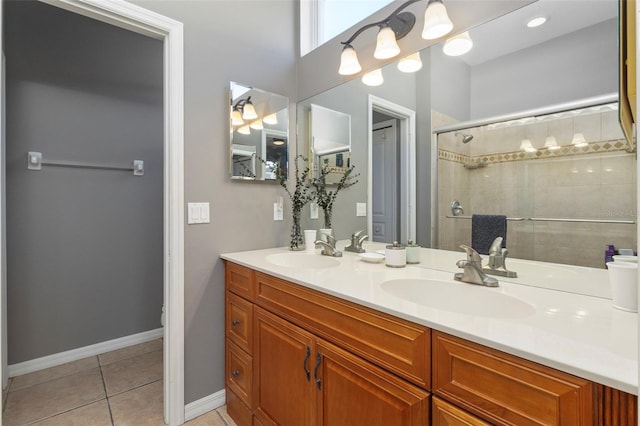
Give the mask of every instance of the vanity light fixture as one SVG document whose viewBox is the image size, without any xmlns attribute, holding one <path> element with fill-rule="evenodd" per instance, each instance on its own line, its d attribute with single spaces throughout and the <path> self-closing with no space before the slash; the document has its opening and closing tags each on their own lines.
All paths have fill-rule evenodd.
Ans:
<svg viewBox="0 0 640 426">
<path fill-rule="evenodd" d="M 527 139 L 523 139 L 520 146 L 520 150 L 530 153 L 533 153 L 537 151 L 538 150 L 534 147 L 533 146 L 531 140 Z"/>
<path fill-rule="evenodd" d="M 548 136 L 545 141 L 545 143 L 544 147 L 548 149 L 549 150 L 557 150 L 561 148 L 561 146 L 557 144 L 557 142 L 555 136 Z"/>
<path fill-rule="evenodd" d="M 254 107 L 250 100 L 250 96 L 246 101 L 243 108 L 243 113 L 242 118 L 245 120 L 253 120 L 257 118 L 258 118 L 258 116 Z"/>
<path fill-rule="evenodd" d="M 263 121 L 263 123 L 271 125 L 275 125 L 278 124 L 277 115 L 275 112 L 264 117 L 262 121 Z"/>
<path fill-rule="evenodd" d="M 257 130 L 262 130 L 263 128 L 263 121 L 260 119 L 258 119 L 250 123 L 250 128 Z"/>
<path fill-rule="evenodd" d="M 467 53 L 471 50 L 473 46 L 473 42 L 469 35 L 468 30 L 462 33 L 451 38 L 446 41 L 443 47 L 443 51 L 446 55 L 451 56 L 459 56 L 463 55 Z"/>
<path fill-rule="evenodd" d="M 234 108 L 232 111 L 231 120 L 231 124 L 234 126 L 244 125 L 244 120 L 242 119 L 242 115 L 240 111 L 238 109 Z"/>
<path fill-rule="evenodd" d="M 383 75 L 381 69 L 377 69 L 365 74 L 364 74 L 362 78 L 362 82 L 366 85 L 371 86 L 377 86 L 381 85 L 384 81 Z"/>
<path fill-rule="evenodd" d="M 415 72 L 421 69 L 423 65 L 420 56 L 420 52 L 417 52 L 404 58 L 399 61 L 397 67 L 401 72 L 410 73 Z"/>
<path fill-rule="evenodd" d="M 249 125 L 245 125 L 243 126 L 238 128 L 237 131 L 237 132 L 241 134 L 248 135 L 251 133 Z"/>
<path fill-rule="evenodd" d="M 420 0 L 408 0 L 391 13 L 388 17 L 378 22 L 365 25 L 359 29 L 346 41 L 341 43 L 344 47 L 341 54 L 341 59 L 338 74 L 343 75 L 351 75 L 356 74 L 362 70 L 352 43 L 363 31 L 373 27 L 379 27 L 374 57 L 378 59 L 387 59 L 397 56 L 401 51 L 396 41 L 407 35 L 415 25 L 416 17 L 412 12 L 401 12 L 408 6 Z M 425 23 L 422 34 L 422 38 L 429 40 L 441 37 L 449 33 L 453 28 L 453 24 L 449 18 L 442 0 L 428 0 L 425 16 Z"/>
<path fill-rule="evenodd" d="M 572 144 L 573 145 L 578 148 L 587 146 L 588 145 L 583 134 L 578 132 L 573 135 Z"/>
</svg>

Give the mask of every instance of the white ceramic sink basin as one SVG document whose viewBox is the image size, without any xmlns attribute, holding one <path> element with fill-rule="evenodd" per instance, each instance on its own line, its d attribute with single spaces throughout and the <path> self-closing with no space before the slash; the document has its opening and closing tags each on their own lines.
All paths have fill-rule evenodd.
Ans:
<svg viewBox="0 0 640 426">
<path fill-rule="evenodd" d="M 417 304 L 453 312 L 477 316 L 497 318 L 515 318 L 529 316 L 535 312 L 535 308 L 529 304 L 517 298 L 500 292 L 500 288 L 492 288 L 453 281 L 444 281 L 425 279 L 397 279 L 383 282 L 381 287 L 384 291 L 397 297 Z"/>
<path fill-rule="evenodd" d="M 339 265 L 340 263 L 337 259 L 315 253 L 295 252 L 291 252 L 289 253 L 282 253 L 267 255 L 266 260 L 270 263 L 279 266 L 290 268 L 296 268 L 319 269 L 335 267 Z"/>
</svg>

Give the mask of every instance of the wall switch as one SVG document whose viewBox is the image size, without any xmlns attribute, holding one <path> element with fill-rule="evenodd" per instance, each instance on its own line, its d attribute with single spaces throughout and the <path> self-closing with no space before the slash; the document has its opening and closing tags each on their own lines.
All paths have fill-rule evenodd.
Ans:
<svg viewBox="0 0 640 426">
<path fill-rule="evenodd" d="M 273 220 L 276 221 L 282 221 L 283 219 L 283 201 L 282 197 L 279 197 L 277 201 L 273 204 Z"/>
<path fill-rule="evenodd" d="M 310 219 L 318 219 L 319 215 L 318 211 L 318 207 L 317 203 L 313 202 L 311 203 L 310 204 Z"/>
<path fill-rule="evenodd" d="M 188 203 L 188 224 L 195 224 L 210 223 L 210 210 L 209 203 Z"/>
<path fill-rule="evenodd" d="M 367 207 L 366 203 L 356 203 L 356 216 L 360 217 L 362 216 L 366 216 L 367 212 Z"/>
</svg>

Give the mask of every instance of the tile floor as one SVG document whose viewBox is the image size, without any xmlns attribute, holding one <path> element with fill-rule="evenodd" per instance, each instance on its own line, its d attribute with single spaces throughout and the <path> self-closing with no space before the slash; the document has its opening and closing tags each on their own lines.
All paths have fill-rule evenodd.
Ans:
<svg viewBox="0 0 640 426">
<path fill-rule="evenodd" d="M 163 384 L 162 339 L 152 341 L 17 377 L 11 378 L 8 387 L 3 393 L 3 426 L 35 425 L 42 426 L 126 426 L 163 425 Z M 185 423 L 190 426 L 236 426 L 226 413 L 225 406 Z"/>
</svg>

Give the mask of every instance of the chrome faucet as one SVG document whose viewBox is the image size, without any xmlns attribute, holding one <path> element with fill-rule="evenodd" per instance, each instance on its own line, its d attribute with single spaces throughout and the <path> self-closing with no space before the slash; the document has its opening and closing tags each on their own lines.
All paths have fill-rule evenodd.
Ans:
<svg viewBox="0 0 640 426">
<path fill-rule="evenodd" d="M 361 230 L 354 233 L 351 237 L 351 243 L 343 250 L 356 253 L 363 253 L 366 251 L 362 248 L 362 244 L 368 237 L 368 235 L 364 234 L 365 230 Z"/>
<path fill-rule="evenodd" d="M 485 274 L 482 269 L 482 260 L 477 251 L 470 247 L 465 245 L 460 245 L 461 248 L 466 251 L 467 256 L 467 260 L 460 260 L 455 264 L 460 268 L 462 268 L 464 272 L 460 273 L 455 273 L 454 279 L 459 281 L 486 286 L 491 287 L 498 287 L 498 280 Z"/>
<path fill-rule="evenodd" d="M 513 271 L 507 270 L 505 262 L 509 251 L 505 248 L 502 248 L 503 237 L 497 237 L 492 243 L 489 250 L 489 257 L 488 264 L 482 268 L 482 271 L 488 274 L 503 276 L 510 278 L 517 278 L 517 273 Z"/>
<path fill-rule="evenodd" d="M 321 254 L 323 255 L 335 257 L 342 257 L 342 252 L 337 250 L 335 246 L 336 244 L 336 238 L 331 235 L 325 234 L 327 241 L 321 240 L 316 240 L 315 243 L 317 245 L 321 245 L 322 249 Z"/>
</svg>

